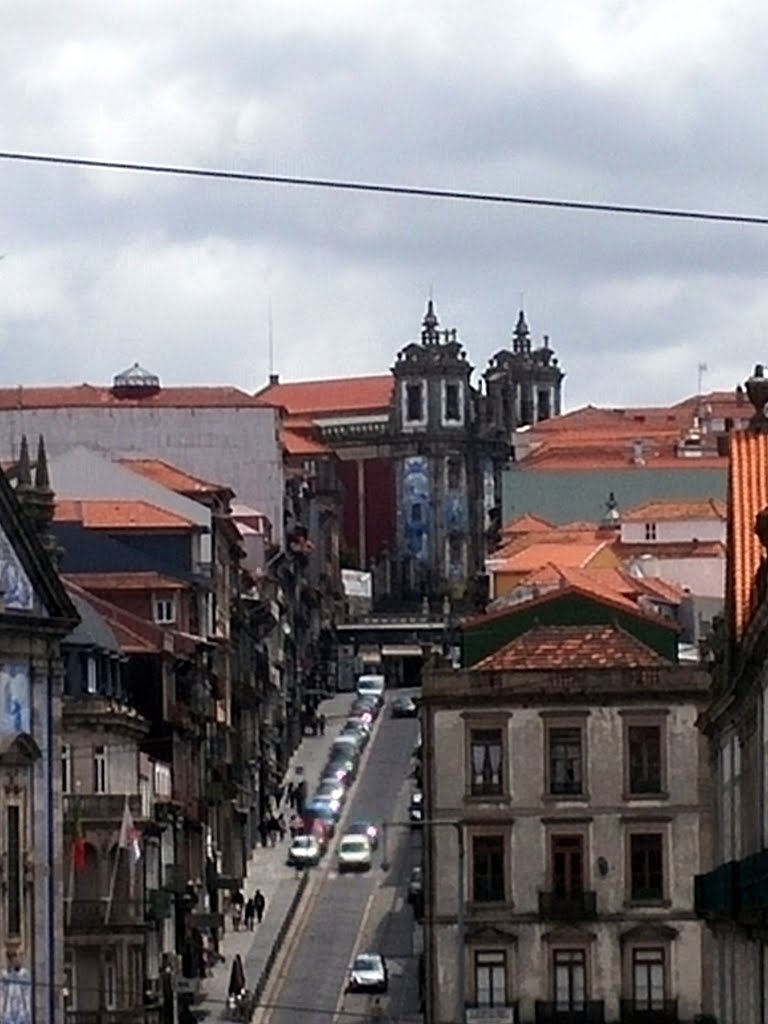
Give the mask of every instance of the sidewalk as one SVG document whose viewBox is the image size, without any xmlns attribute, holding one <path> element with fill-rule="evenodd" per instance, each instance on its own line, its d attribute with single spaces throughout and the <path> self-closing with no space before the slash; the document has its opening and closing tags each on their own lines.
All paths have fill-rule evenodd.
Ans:
<svg viewBox="0 0 768 1024">
<path fill-rule="evenodd" d="M 260 997 L 269 970 L 307 882 L 307 875 L 285 865 L 290 838 L 286 838 L 273 847 L 257 848 L 249 859 L 243 891 L 247 899 L 259 887 L 266 897 L 266 908 L 261 924 L 256 924 L 253 931 L 233 931 L 230 919 L 226 919 L 226 930 L 220 942 L 220 951 L 226 960 L 214 967 L 212 976 L 205 981 L 205 995 L 193 1010 L 207 1022 L 229 1019 L 226 1005 L 231 966 L 236 953 L 241 955 L 247 987 Z M 342 692 L 325 701 L 321 708 L 327 719 L 325 736 L 305 736 L 291 759 L 285 781 L 295 778 L 296 767 L 303 768 L 310 797 L 318 782 L 330 748 L 348 714 L 354 695 Z"/>
</svg>

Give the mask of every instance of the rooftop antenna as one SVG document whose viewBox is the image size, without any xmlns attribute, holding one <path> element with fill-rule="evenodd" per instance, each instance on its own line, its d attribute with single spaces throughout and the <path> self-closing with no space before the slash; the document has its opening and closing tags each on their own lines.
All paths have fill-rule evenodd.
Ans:
<svg viewBox="0 0 768 1024">
<path fill-rule="evenodd" d="M 268 296 L 268 370 L 270 379 L 274 374 L 274 346 L 273 325 L 272 302 L 271 296 Z"/>
<path fill-rule="evenodd" d="M 697 368 L 698 380 L 698 394 L 700 397 L 703 393 L 703 382 L 704 376 L 708 371 L 708 366 L 706 362 L 700 361 Z"/>
</svg>

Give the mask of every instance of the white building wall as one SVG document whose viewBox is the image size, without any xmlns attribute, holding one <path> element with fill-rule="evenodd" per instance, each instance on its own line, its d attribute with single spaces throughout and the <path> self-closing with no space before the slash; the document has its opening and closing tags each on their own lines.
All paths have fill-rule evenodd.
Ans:
<svg viewBox="0 0 768 1024">
<path fill-rule="evenodd" d="M 715 557 L 670 558 L 664 556 L 663 552 L 654 553 L 650 549 L 648 553 L 632 561 L 630 569 L 636 570 L 644 577 L 658 577 L 689 591 L 693 596 L 724 599 L 726 564 L 725 554 Z"/>
<path fill-rule="evenodd" d="M 635 521 L 623 522 L 621 526 L 621 539 L 623 543 L 646 543 L 650 545 L 657 543 L 688 542 L 693 540 L 726 542 L 726 522 L 720 519 L 660 520 L 649 519 L 645 521 Z M 656 536 L 651 540 L 647 539 L 646 528 L 648 524 L 654 524 Z"/>
<path fill-rule="evenodd" d="M 56 458 L 75 445 L 83 445 L 109 455 L 159 457 L 205 480 L 230 486 L 239 500 L 264 512 L 272 521 L 274 539 L 278 544 L 282 540 L 283 465 L 279 441 L 279 410 L 268 407 L 221 407 L 175 408 L 156 405 L 149 407 L 109 405 L 102 408 L 0 409 L 0 459 L 11 460 L 17 457 L 22 435 L 27 435 L 33 445 L 38 434 L 43 434 L 49 456 Z"/>
</svg>

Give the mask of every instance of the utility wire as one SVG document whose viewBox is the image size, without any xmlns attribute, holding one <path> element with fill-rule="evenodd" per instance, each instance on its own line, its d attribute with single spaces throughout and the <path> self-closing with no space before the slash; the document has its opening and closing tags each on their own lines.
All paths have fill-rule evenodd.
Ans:
<svg viewBox="0 0 768 1024">
<path fill-rule="evenodd" d="M 672 219 L 681 219 L 731 224 L 768 225 L 768 216 L 726 213 L 639 205 L 529 197 L 515 195 L 345 180 L 256 173 L 223 169 L 199 168 L 170 164 L 151 164 L 136 162 L 81 158 L 11 151 L 0 151 L 0 160 L 108 170 L 120 170 L 171 176 L 212 179 L 346 191 L 529 207 L 631 215 Z"/>
</svg>

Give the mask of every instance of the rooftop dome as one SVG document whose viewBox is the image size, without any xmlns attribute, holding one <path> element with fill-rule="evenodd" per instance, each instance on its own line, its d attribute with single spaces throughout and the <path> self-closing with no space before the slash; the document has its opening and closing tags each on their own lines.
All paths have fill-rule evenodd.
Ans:
<svg viewBox="0 0 768 1024">
<path fill-rule="evenodd" d="M 116 375 L 113 379 L 113 389 L 117 391 L 130 392 L 157 392 L 160 388 L 160 378 L 142 367 L 139 363 L 135 362 L 131 367 Z"/>
</svg>

